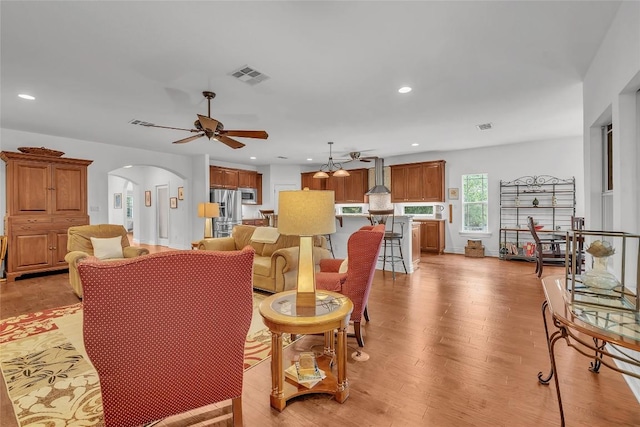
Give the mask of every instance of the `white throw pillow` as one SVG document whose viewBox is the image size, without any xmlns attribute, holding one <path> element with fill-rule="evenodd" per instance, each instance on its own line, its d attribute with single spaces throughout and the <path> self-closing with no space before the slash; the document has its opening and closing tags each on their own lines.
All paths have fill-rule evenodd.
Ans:
<svg viewBox="0 0 640 427">
<path fill-rule="evenodd" d="M 341 264 L 339 268 L 338 273 L 347 273 L 348 267 L 348 258 L 345 258 Z"/>
<path fill-rule="evenodd" d="M 118 236 L 119 237 L 107 238 L 99 238 L 91 237 L 91 240 L 94 252 L 94 256 L 100 259 L 123 258 L 123 253 L 121 241 L 122 241 L 122 237 Z"/>
</svg>

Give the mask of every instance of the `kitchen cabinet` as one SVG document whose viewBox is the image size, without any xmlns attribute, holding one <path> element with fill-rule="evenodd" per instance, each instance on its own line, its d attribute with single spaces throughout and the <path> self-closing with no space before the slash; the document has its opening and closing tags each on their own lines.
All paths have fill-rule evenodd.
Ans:
<svg viewBox="0 0 640 427">
<path fill-rule="evenodd" d="M 421 235 L 421 224 L 416 222 L 412 223 L 412 231 L 411 229 L 412 237 L 412 241 L 411 239 L 412 246 L 411 250 L 412 256 L 411 258 L 413 266 L 413 270 L 417 269 L 420 262 L 421 250 L 421 245 L 420 241 Z"/>
<path fill-rule="evenodd" d="M 326 188 L 327 179 L 323 179 L 313 178 L 313 175 L 317 172 L 309 172 L 305 173 L 301 173 L 301 189 L 308 188 L 311 190 L 325 190 Z"/>
<path fill-rule="evenodd" d="M 344 177 L 336 177 L 331 175 L 326 179 L 313 178 L 314 172 L 301 173 L 301 189 L 306 187 L 312 190 L 333 190 L 335 194 L 335 203 L 364 203 L 365 194 L 368 190 L 368 173 L 367 169 L 356 169 L 349 170 L 350 176 Z"/>
<path fill-rule="evenodd" d="M 6 162 L 6 201 L 5 232 L 8 238 L 8 246 L 6 268 L 8 282 L 23 274 L 65 269 L 69 266 L 64 260 L 67 250 L 67 229 L 71 226 L 90 224 L 87 209 L 87 168 L 93 161 L 24 153 L 0 152 L 0 158 Z"/>
<path fill-rule="evenodd" d="M 259 173 L 257 173 L 256 178 L 257 198 L 256 204 L 258 205 L 262 205 L 263 193 L 263 175 Z"/>
<path fill-rule="evenodd" d="M 391 182 L 392 202 L 400 203 L 411 202 L 445 202 L 445 160 L 427 162 L 397 165 L 391 166 Z"/>
<path fill-rule="evenodd" d="M 243 170 L 238 170 L 238 187 L 243 188 L 250 188 L 257 189 L 257 172 L 253 171 Z"/>
<path fill-rule="evenodd" d="M 238 189 L 239 170 L 235 169 L 225 168 L 214 166 L 210 166 L 210 188 Z"/>
<path fill-rule="evenodd" d="M 349 170 L 350 176 L 344 178 L 344 202 L 349 203 L 364 203 L 365 194 L 368 190 L 368 171 L 365 169 L 357 169 L 355 170 Z"/>
<path fill-rule="evenodd" d="M 444 220 L 419 220 L 420 226 L 420 247 L 422 252 L 432 252 L 441 254 L 444 253 L 445 241 L 445 224 Z"/>
</svg>

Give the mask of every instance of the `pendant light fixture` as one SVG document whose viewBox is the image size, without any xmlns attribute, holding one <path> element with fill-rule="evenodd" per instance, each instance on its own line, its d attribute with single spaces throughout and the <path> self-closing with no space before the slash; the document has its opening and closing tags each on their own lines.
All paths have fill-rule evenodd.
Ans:
<svg viewBox="0 0 640 427">
<path fill-rule="evenodd" d="M 328 163 L 321 166 L 320 170 L 313 175 L 313 178 L 322 178 L 320 179 L 328 178 L 330 173 L 336 177 L 343 177 L 350 176 L 349 172 L 343 169 L 341 163 L 334 163 L 332 156 L 332 148 L 333 142 L 328 142 L 330 149 L 330 153 Z"/>
</svg>

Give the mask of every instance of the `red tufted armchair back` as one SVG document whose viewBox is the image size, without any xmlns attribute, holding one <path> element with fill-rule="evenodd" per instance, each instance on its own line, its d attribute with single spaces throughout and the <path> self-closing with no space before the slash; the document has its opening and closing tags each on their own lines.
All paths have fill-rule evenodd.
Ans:
<svg viewBox="0 0 640 427">
<path fill-rule="evenodd" d="M 234 425 L 242 425 L 241 404 L 245 342 L 252 316 L 252 270 L 254 250 L 246 247 L 243 251 L 226 252 L 204 251 L 177 251 L 158 253 L 120 261 L 103 262 L 93 259 L 79 263 L 78 269 L 84 289 L 83 312 L 83 332 L 86 351 L 98 374 L 100 381 L 106 426 L 136 426 L 224 400 L 233 399 Z"/>
<path fill-rule="evenodd" d="M 354 307 L 351 318 L 354 323 L 355 334 L 360 346 L 364 345 L 360 330 L 360 324 L 363 314 L 368 321 L 365 312 L 381 245 L 385 230 L 385 224 L 373 226 L 366 226 L 353 233 L 349 238 L 347 245 L 348 267 L 346 275 L 338 273 L 338 269 L 342 260 L 333 259 L 321 260 L 320 266 L 321 271 L 316 274 L 316 288 L 340 292 L 352 300 Z"/>
</svg>

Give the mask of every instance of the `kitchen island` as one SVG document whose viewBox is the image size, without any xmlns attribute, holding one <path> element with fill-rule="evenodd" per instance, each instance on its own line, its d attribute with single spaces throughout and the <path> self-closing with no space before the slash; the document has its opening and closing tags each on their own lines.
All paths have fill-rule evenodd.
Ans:
<svg viewBox="0 0 640 427">
<path fill-rule="evenodd" d="M 336 232 L 331 235 L 331 241 L 335 258 L 344 259 L 347 255 L 347 243 L 349 238 L 352 234 L 363 226 L 367 225 L 371 225 L 371 216 L 367 214 L 336 215 Z M 403 230 L 403 237 L 401 243 L 403 259 L 409 274 L 413 273 L 413 265 L 411 257 L 412 253 L 412 234 L 411 232 L 413 223 L 412 216 L 402 215 L 395 215 L 395 225 L 402 224 Z M 401 263 L 397 263 L 395 267 L 396 273 L 400 272 L 404 273 Z M 387 261 L 385 268 L 386 271 L 392 271 L 391 263 Z M 379 260 L 377 264 L 376 269 L 382 270 L 383 261 Z M 380 253 L 382 256 L 383 247 L 381 247 Z"/>
</svg>

